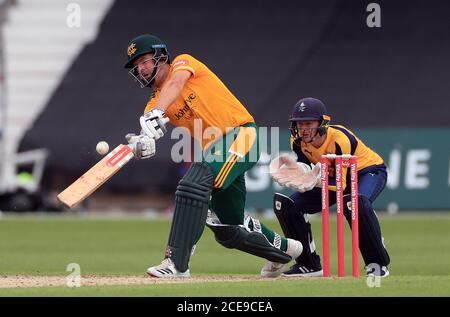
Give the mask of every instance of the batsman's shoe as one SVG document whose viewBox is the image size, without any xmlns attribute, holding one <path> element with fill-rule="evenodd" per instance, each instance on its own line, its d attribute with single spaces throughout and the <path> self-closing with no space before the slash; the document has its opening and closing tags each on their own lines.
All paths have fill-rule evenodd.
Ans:
<svg viewBox="0 0 450 317">
<path fill-rule="evenodd" d="M 147 273 L 149 276 L 161 278 L 190 278 L 190 272 L 188 268 L 188 270 L 184 272 L 180 272 L 176 269 L 174 264 L 170 258 L 165 258 L 161 263 L 160 265 L 148 268 Z"/>
<path fill-rule="evenodd" d="M 386 266 L 382 266 L 376 263 L 371 263 L 366 266 L 366 272 L 367 276 L 375 276 L 384 278 L 385 277 L 389 276 L 390 273 L 389 272 L 387 267 Z"/>
<path fill-rule="evenodd" d="M 272 278 L 280 276 L 283 272 L 285 264 L 274 262 L 268 261 L 264 266 L 261 271 L 261 277 L 266 278 Z M 301 255 L 303 250 L 303 246 L 301 242 L 296 240 L 291 239 L 287 238 L 287 248 L 286 253 L 294 259 Z"/>
<path fill-rule="evenodd" d="M 268 261 L 264 266 L 261 271 L 261 277 L 266 278 L 273 278 L 277 277 L 281 275 L 285 266 L 285 264 L 274 262 Z"/>
<path fill-rule="evenodd" d="M 296 263 L 287 271 L 282 274 L 283 277 L 322 277 L 323 275 L 323 271 L 321 267 L 317 267 L 313 268 L 302 265 Z"/>
</svg>

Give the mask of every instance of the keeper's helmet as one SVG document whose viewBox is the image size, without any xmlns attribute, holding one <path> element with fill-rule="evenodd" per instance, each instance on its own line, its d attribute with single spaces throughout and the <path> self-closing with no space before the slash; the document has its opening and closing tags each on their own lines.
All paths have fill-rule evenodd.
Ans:
<svg viewBox="0 0 450 317">
<path fill-rule="evenodd" d="M 141 88 L 148 87 L 152 87 L 158 71 L 160 62 L 166 62 L 170 64 L 171 60 L 165 43 L 155 35 L 145 34 L 132 39 L 129 43 L 127 49 L 127 57 L 128 59 L 124 67 L 130 69 L 129 73 L 133 78 L 136 81 L 140 84 Z M 150 79 L 146 79 L 139 74 L 137 66 L 134 66 L 134 62 L 141 56 L 149 53 L 153 54 L 153 60 L 155 65 Z"/>
<path fill-rule="evenodd" d="M 317 129 L 316 135 L 319 134 L 320 136 L 325 135 L 331 118 L 327 113 L 327 110 L 323 102 L 318 99 L 308 97 L 301 99 L 294 105 L 293 110 L 288 120 L 291 122 L 290 128 L 291 134 L 294 138 L 294 140 L 300 140 L 300 139 L 296 122 L 300 121 L 319 121 L 319 126 Z"/>
</svg>

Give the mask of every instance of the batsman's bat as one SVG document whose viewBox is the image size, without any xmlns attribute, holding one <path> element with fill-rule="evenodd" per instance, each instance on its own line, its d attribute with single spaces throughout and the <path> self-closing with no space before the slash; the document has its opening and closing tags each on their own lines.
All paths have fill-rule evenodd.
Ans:
<svg viewBox="0 0 450 317">
<path fill-rule="evenodd" d="M 129 146 L 120 144 L 95 165 L 57 196 L 58 200 L 68 208 L 73 208 L 85 199 L 115 174 L 134 157 L 132 150 Z"/>
</svg>

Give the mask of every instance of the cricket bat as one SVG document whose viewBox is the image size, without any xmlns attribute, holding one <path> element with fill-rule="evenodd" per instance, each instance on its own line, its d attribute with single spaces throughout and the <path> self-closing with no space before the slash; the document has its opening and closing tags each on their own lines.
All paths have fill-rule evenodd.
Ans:
<svg viewBox="0 0 450 317">
<path fill-rule="evenodd" d="M 64 205 L 69 208 L 73 208 L 93 193 L 98 188 L 121 169 L 126 164 L 134 157 L 132 150 L 129 146 L 120 144 L 95 165 L 57 196 L 58 200 Z"/>
</svg>

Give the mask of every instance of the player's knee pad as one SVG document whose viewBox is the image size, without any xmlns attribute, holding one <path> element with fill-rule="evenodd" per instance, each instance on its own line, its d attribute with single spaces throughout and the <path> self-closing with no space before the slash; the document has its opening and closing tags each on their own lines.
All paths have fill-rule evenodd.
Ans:
<svg viewBox="0 0 450 317">
<path fill-rule="evenodd" d="M 166 256 L 171 258 L 179 271 L 187 271 L 190 254 L 193 246 L 200 237 L 203 231 L 206 219 L 210 197 L 213 187 L 213 173 L 207 164 L 203 163 L 193 163 L 185 175 L 180 181 L 175 194 L 175 199 L 176 205 L 171 228 Z"/>
<path fill-rule="evenodd" d="M 185 175 L 180 181 L 177 187 L 176 194 L 175 192 L 176 197 L 182 197 L 187 198 L 201 202 L 209 203 L 211 193 L 213 186 L 213 182 L 214 176 L 209 166 L 205 163 L 199 163 L 193 163 Z"/>
<path fill-rule="evenodd" d="M 243 226 L 218 224 L 208 223 L 207 225 L 214 233 L 216 241 L 227 248 L 233 249 L 237 249 L 256 256 L 262 257 L 270 261 L 281 263 L 287 263 L 292 259 L 289 255 L 272 245 L 262 233 L 254 231 L 250 232 Z"/>
<path fill-rule="evenodd" d="M 281 216 L 286 216 L 294 212 L 295 207 L 295 203 L 294 202 L 291 198 L 279 193 L 275 193 L 274 195 L 273 204 L 273 209 L 275 214 Z"/>
<path fill-rule="evenodd" d="M 287 238 L 291 238 L 299 240 L 302 235 L 308 232 L 307 222 L 306 220 L 310 218 L 305 216 L 305 214 L 296 208 L 294 201 L 290 198 L 277 192 L 274 196 L 273 207 L 274 212 L 279 222 L 284 234 Z"/>
</svg>

